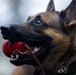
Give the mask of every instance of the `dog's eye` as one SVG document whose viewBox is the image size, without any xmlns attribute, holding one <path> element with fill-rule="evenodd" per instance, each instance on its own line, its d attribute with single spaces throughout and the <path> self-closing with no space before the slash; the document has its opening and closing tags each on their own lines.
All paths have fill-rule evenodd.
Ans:
<svg viewBox="0 0 76 75">
<path fill-rule="evenodd" d="M 42 25 L 43 23 L 43 22 L 40 18 L 36 18 L 33 22 L 34 25 Z"/>
</svg>

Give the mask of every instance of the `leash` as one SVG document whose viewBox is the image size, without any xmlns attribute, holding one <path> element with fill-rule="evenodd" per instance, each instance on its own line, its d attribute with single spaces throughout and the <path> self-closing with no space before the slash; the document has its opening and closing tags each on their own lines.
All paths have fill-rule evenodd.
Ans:
<svg viewBox="0 0 76 75">
<path fill-rule="evenodd" d="M 43 75 L 46 75 L 41 64 L 40 63 L 40 62 L 34 54 L 33 52 L 32 54 L 32 51 L 28 45 L 24 44 L 24 45 L 28 50 L 31 54 L 38 65 Z"/>
</svg>

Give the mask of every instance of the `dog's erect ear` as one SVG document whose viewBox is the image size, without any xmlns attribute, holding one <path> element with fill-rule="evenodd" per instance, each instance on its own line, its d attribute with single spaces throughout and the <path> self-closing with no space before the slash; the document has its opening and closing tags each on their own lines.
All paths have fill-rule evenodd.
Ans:
<svg viewBox="0 0 76 75">
<path fill-rule="evenodd" d="M 54 1 L 53 0 L 49 0 L 51 1 L 49 3 L 46 11 L 55 11 L 54 5 Z"/>
<path fill-rule="evenodd" d="M 75 36 L 76 32 L 76 20 L 73 20 L 67 24 L 65 24 L 65 26 L 68 30 L 70 37 L 73 38 Z"/>
<path fill-rule="evenodd" d="M 65 24 L 65 27 L 69 29 L 71 31 L 73 31 L 75 29 L 76 32 L 76 20 L 73 20 L 67 24 Z"/>
<path fill-rule="evenodd" d="M 61 16 L 64 22 L 67 29 L 69 29 L 70 34 L 69 32 L 70 36 L 71 34 L 75 34 L 76 32 L 76 0 L 72 0 L 72 1 L 68 7 L 63 11 L 61 11 Z"/>
<path fill-rule="evenodd" d="M 69 22 L 75 19 L 76 19 L 76 0 L 72 0 L 72 1 L 68 7 L 63 11 L 61 11 L 61 16 L 65 21 Z"/>
</svg>

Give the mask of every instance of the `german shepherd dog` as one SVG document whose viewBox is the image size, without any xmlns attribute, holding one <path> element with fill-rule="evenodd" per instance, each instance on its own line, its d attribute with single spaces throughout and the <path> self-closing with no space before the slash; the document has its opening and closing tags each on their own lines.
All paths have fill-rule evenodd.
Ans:
<svg viewBox="0 0 76 75">
<path fill-rule="evenodd" d="M 76 0 L 72 0 L 71 4 L 64 10 L 60 11 L 62 12 L 55 11 L 54 4 L 53 0 L 50 0 L 50 1 L 47 8 L 46 12 L 44 12 L 37 14 L 33 16 L 31 16 L 27 19 L 26 23 L 22 24 L 23 25 L 12 24 L 8 26 L 1 26 L 1 32 L 3 36 L 4 39 L 9 39 L 10 42 L 27 41 L 31 49 L 32 47 L 37 48 L 37 51 L 33 51 L 35 55 L 40 62 L 43 68 L 46 75 L 57 75 L 61 72 L 64 72 L 60 74 L 66 75 L 64 74 L 71 75 L 75 75 L 76 73 L 76 63 L 75 65 L 76 59 L 76 49 L 76 38 L 75 40 L 76 34 L 75 36 L 76 30 Z M 35 71 L 34 75 L 41 75 L 41 73 L 39 67 L 37 65 L 36 61 L 32 58 L 31 54 L 27 55 L 28 54 L 24 54 L 22 58 L 15 58 L 10 60 L 13 64 L 18 66 L 23 64 L 32 65 L 36 67 L 36 71 Z"/>
</svg>

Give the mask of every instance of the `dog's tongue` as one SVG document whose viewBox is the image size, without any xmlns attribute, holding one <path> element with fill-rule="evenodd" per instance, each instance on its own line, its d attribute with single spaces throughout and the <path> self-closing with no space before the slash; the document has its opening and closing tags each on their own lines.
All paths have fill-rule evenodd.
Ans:
<svg viewBox="0 0 76 75">
<path fill-rule="evenodd" d="M 3 52 L 7 57 L 11 57 L 11 53 L 12 55 L 13 51 L 18 50 L 21 52 L 26 52 L 27 50 L 27 49 L 24 45 L 24 44 L 28 45 L 27 44 L 26 42 L 18 42 L 12 43 L 7 40 L 4 40 L 3 45 L 2 43 L 2 48 Z"/>
</svg>

